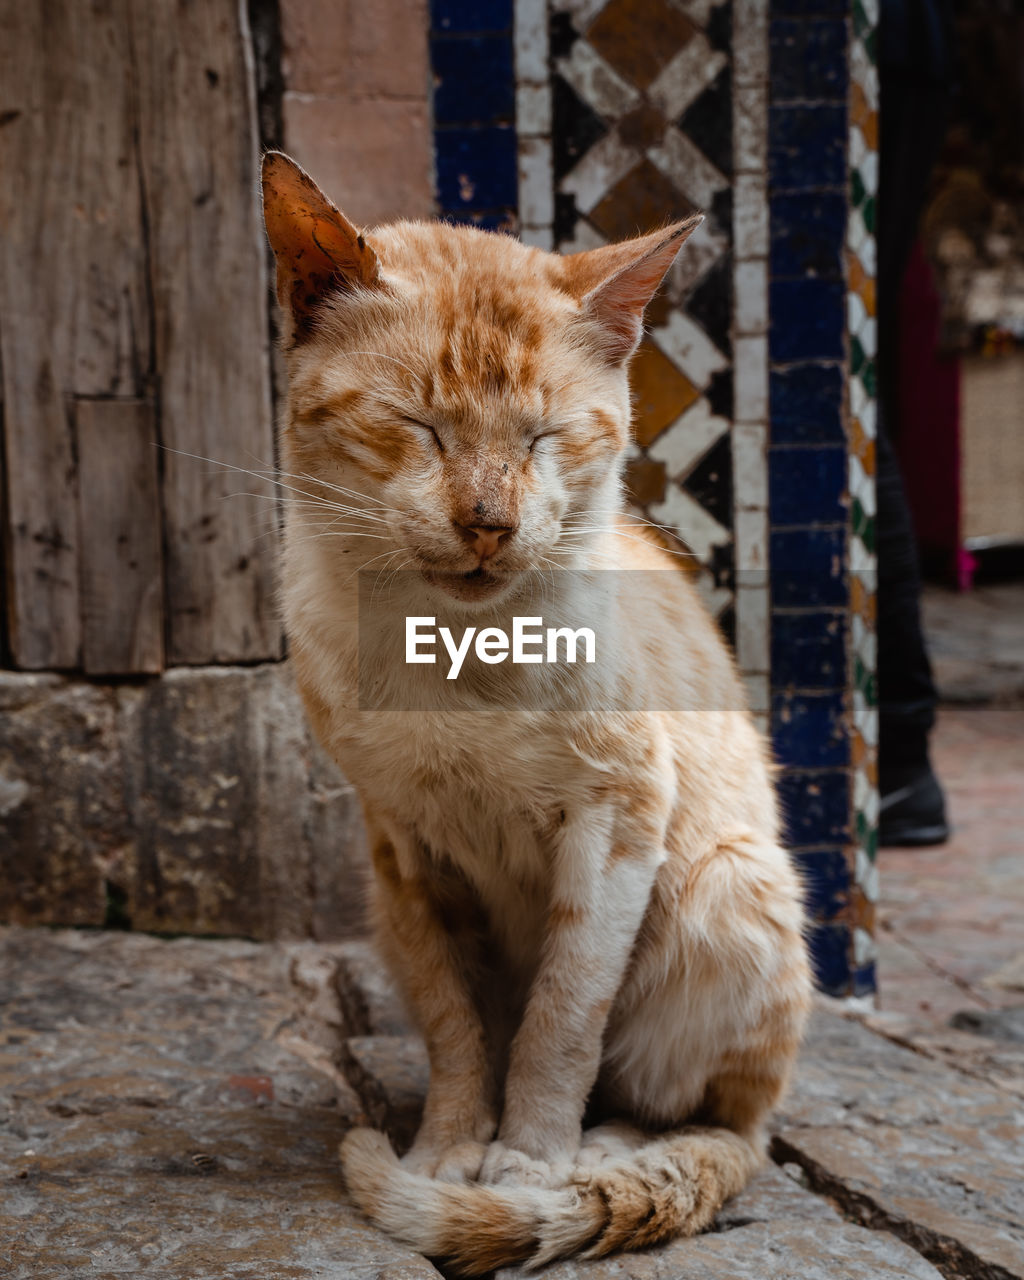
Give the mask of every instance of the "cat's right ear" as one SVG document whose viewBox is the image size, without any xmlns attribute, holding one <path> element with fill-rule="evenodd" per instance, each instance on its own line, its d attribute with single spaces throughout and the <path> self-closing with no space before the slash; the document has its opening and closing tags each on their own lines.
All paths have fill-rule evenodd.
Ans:
<svg viewBox="0 0 1024 1280">
<path fill-rule="evenodd" d="M 374 285 L 380 275 L 377 256 L 356 227 L 329 200 L 304 170 L 284 153 L 272 151 L 263 156 L 262 185 L 265 227 L 277 263 L 277 296 L 282 307 L 291 315 L 296 336 L 309 332 L 317 308 L 328 295 Z"/>
</svg>

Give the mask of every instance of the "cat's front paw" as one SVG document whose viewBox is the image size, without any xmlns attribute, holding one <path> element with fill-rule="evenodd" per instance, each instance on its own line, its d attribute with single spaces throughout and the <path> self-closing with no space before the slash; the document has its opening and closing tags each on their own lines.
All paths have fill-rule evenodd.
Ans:
<svg viewBox="0 0 1024 1280">
<path fill-rule="evenodd" d="M 455 1183 L 474 1181 L 478 1176 L 488 1149 L 488 1144 L 468 1140 L 440 1148 L 414 1146 L 401 1160 L 401 1164 L 410 1172 L 442 1181 Z"/>
<path fill-rule="evenodd" d="M 479 1174 L 479 1181 L 484 1184 L 512 1186 L 561 1187 L 568 1183 L 572 1170 L 571 1162 L 567 1160 L 549 1161 L 534 1159 L 523 1152 L 495 1140 L 489 1146 Z"/>
</svg>

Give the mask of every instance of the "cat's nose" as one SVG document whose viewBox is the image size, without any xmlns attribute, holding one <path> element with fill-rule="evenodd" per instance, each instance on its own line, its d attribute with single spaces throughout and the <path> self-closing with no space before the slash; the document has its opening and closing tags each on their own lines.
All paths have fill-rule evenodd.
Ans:
<svg viewBox="0 0 1024 1280">
<path fill-rule="evenodd" d="M 487 526 L 481 525 L 467 526 L 456 523 L 455 526 L 460 535 L 470 548 L 479 556 L 482 561 L 496 554 L 502 542 L 516 532 L 515 528 L 508 526 Z"/>
</svg>

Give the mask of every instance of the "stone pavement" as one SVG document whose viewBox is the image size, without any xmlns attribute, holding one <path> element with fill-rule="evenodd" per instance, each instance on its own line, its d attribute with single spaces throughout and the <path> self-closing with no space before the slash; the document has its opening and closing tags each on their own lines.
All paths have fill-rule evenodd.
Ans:
<svg viewBox="0 0 1024 1280">
<path fill-rule="evenodd" d="M 925 585 L 922 596 L 923 623 L 940 697 L 945 703 L 1013 705 L 1024 707 L 1024 581 L 1009 581 L 977 585 L 970 592 L 959 592 L 932 584 Z"/>
<path fill-rule="evenodd" d="M 925 1053 L 1024 1094 L 1024 876 L 1024 708 L 942 706 L 933 739 L 933 760 L 946 791 L 953 833 L 947 845 L 921 849 L 882 849 L 879 853 L 881 896 L 878 912 L 879 974 L 879 1012 L 871 1021 L 878 1030 Z"/>
<path fill-rule="evenodd" d="M 418 1280 L 445 1274 L 441 1267 L 372 1230 L 346 1202 L 335 1157 L 345 1126 L 370 1121 L 408 1142 L 427 1078 L 423 1058 L 368 946 L 159 939 L 140 934 L 12 929 L 0 929 L 0 1273 L 12 1280 L 53 1280 L 137 1276 L 161 1280 Z M 718 1218 L 715 1230 L 697 1239 L 595 1263 L 567 1262 L 548 1268 L 550 1280 L 775 1280 L 1024 1277 L 1024 1150 L 1020 1091 L 935 1053 L 918 1052 L 825 1003 L 818 1010 L 791 1096 L 777 1122 L 772 1163 Z"/>
</svg>

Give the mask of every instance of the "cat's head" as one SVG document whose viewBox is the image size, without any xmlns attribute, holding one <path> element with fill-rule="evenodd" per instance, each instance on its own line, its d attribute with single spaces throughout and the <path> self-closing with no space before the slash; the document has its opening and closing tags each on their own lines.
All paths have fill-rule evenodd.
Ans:
<svg viewBox="0 0 1024 1280">
<path fill-rule="evenodd" d="M 492 599 L 525 570 L 577 564 L 584 544 L 613 520 L 620 506 L 621 459 L 631 431 L 627 363 L 641 337 L 643 311 L 699 217 L 629 241 L 566 257 L 549 254 L 505 236 L 442 223 L 396 223 L 360 233 L 288 156 L 270 152 L 262 165 L 265 221 L 276 261 L 290 388 L 282 451 L 288 472 L 318 483 L 316 499 L 335 486 L 339 511 L 333 529 L 367 548 L 365 560 L 418 571 L 457 600 Z M 323 529 L 331 514 L 296 503 L 292 518 Z"/>
</svg>

